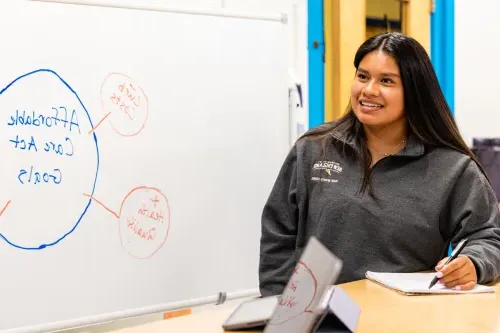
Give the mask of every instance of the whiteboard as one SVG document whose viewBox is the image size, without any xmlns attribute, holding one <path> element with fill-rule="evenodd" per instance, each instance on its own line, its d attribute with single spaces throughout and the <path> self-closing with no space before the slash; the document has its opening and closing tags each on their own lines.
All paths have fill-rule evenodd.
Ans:
<svg viewBox="0 0 500 333">
<path fill-rule="evenodd" d="M 289 147 L 288 82 L 286 63 L 286 24 L 278 20 L 264 20 L 23 1 L 5 1 L 0 7 L 0 26 L 3 32 L 0 71 L 1 148 L 3 159 L 1 166 L 2 187 L 0 192 L 1 332 L 37 332 L 68 328 L 216 301 L 220 292 L 226 292 L 229 299 L 257 294 L 260 221 L 262 209 Z"/>
</svg>

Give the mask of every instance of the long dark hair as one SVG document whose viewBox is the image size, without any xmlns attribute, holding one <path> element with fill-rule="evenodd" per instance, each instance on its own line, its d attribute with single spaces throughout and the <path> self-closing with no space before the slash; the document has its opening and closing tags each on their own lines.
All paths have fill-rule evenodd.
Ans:
<svg viewBox="0 0 500 333">
<path fill-rule="evenodd" d="M 426 146 L 447 147 L 468 155 L 475 161 L 482 172 L 488 178 L 476 156 L 466 144 L 461 136 L 439 84 L 433 66 L 427 53 L 420 43 L 411 37 L 395 32 L 387 32 L 369 38 L 360 46 L 355 55 L 354 65 L 357 70 L 362 59 L 369 53 L 376 50 L 380 50 L 394 58 L 399 68 L 404 92 L 404 108 L 409 131 L 422 141 Z M 302 136 L 308 138 L 322 138 L 323 153 L 328 145 L 332 144 L 339 145 L 339 141 L 334 138 L 334 133 L 343 137 L 352 139 L 356 144 L 356 153 L 360 160 L 364 171 L 363 181 L 361 187 L 361 192 L 367 190 L 373 197 L 373 190 L 370 183 L 372 157 L 365 143 L 363 128 L 349 103 L 346 113 L 339 119 L 319 126 L 312 129 Z M 345 143 L 341 147 L 345 151 Z"/>
</svg>

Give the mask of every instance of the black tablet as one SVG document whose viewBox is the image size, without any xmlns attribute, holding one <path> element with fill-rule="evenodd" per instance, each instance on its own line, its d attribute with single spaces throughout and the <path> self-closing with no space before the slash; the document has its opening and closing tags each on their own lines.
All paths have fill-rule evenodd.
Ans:
<svg viewBox="0 0 500 333">
<path fill-rule="evenodd" d="M 254 299 L 243 302 L 235 309 L 222 325 L 225 330 L 237 330 L 251 328 L 264 327 L 271 317 L 280 297 L 276 296 L 267 297 Z"/>
</svg>

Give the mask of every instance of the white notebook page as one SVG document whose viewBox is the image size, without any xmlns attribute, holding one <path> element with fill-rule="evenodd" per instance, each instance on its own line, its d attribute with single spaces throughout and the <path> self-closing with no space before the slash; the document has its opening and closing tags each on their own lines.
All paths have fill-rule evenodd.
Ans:
<svg viewBox="0 0 500 333">
<path fill-rule="evenodd" d="M 428 287 L 436 273 L 432 272 L 428 273 L 384 273 L 367 271 L 366 276 L 367 278 L 373 281 L 395 290 L 408 294 L 461 294 L 480 293 L 495 292 L 495 288 L 478 284 L 471 290 L 463 291 L 465 290 L 458 290 L 446 288 L 438 283 L 430 289 Z"/>
</svg>

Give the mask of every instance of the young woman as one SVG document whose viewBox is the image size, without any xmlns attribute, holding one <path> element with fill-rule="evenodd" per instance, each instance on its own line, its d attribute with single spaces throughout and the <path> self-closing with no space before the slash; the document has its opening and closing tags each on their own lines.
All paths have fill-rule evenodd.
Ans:
<svg viewBox="0 0 500 333">
<path fill-rule="evenodd" d="M 386 272 L 413 272 L 435 269 L 441 283 L 450 288 L 471 289 L 478 283 L 487 283 L 500 277 L 500 217 L 497 199 L 479 162 L 461 137 L 439 85 L 432 65 L 424 48 L 413 38 L 397 33 L 385 33 L 369 39 L 359 47 L 354 60 L 356 71 L 347 112 L 341 119 L 313 128 L 295 143 L 285 161 L 263 211 L 260 268 L 260 288 L 263 296 L 281 294 L 297 261 L 310 236 L 315 236 L 344 262 L 338 283 L 363 279 L 367 270 Z M 441 266 L 450 243 L 453 247 L 464 238 L 470 239 L 461 255 L 446 266 Z"/>
</svg>

